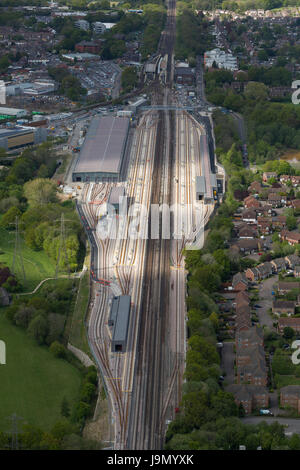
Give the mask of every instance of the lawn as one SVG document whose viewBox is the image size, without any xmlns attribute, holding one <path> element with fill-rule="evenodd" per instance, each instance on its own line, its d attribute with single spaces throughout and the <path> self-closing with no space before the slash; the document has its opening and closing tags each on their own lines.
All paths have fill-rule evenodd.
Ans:
<svg viewBox="0 0 300 470">
<path fill-rule="evenodd" d="M 24 244 L 24 242 L 21 238 L 21 251 L 24 265 L 26 280 L 23 282 L 21 267 L 19 262 L 16 263 L 16 273 L 22 284 L 25 292 L 33 290 L 40 281 L 48 277 L 53 277 L 55 274 L 55 262 L 49 258 L 45 252 L 41 251 L 34 251 Z M 10 232 L 0 227 L 0 261 L 7 265 L 11 268 L 13 260 L 15 235 L 14 232 Z"/>
<path fill-rule="evenodd" d="M 4 314 L 4 309 L 0 309 L 0 339 L 6 343 L 6 365 L 0 365 L 0 430 L 8 430 L 9 422 L 6 418 L 14 413 L 23 418 L 26 423 L 40 427 L 45 430 L 49 430 L 61 417 L 60 412 L 62 400 L 65 396 L 71 406 L 77 398 L 81 381 L 81 373 L 74 367 L 63 360 L 54 358 L 47 348 L 38 346 L 25 332 L 9 323 Z"/>
</svg>

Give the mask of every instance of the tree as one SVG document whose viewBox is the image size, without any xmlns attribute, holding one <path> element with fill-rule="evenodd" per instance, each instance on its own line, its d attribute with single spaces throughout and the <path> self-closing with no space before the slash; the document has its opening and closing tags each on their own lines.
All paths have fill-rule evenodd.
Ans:
<svg viewBox="0 0 300 470">
<path fill-rule="evenodd" d="M 45 316 L 41 314 L 39 314 L 31 320 L 28 327 L 28 331 L 29 335 L 33 337 L 38 343 L 40 345 L 44 344 L 45 343 L 45 339 L 48 332 L 48 325 L 47 320 Z"/>
<path fill-rule="evenodd" d="M 19 217 L 21 216 L 21 212 L 17 207 L 13 206 L 5 213 L 1 220 L 1 221 L 0 225 L 5 228 L 13 228 L 13 224 L 15 223 L 17 215 Z"/>
<path fill-rule="evenodd" d="M 288 230 L 292 231 L 293 230 L 297 228 L 297 218 L 295 216 L 291 215 L 288 215 L 286 219 L 286 223 Z"/>
<path fill-rule="evenodd" d="M 50 350 L 55 357 L 60 358 L 65 358 L 66 356 L 66 351 L 64 346 L 57 341 L 53 341 L 50 347 Z"/>
<path fill-rule="evenodd" d="M 263 101 L 267 100 L 268 96 L 268 88 L 265 84 L 257 82 L 250 82 L 246 85 L 244 93 L 247 98 L 253 99 L 257 101 Z"/>
<path fill-rule="evenodd" d="M 37 178 L 32 181 L 28 181 L 24 186 L 24 194 L 28 201 L 30 205 L 42 205 L 47 204 L 51 202 L 56 202 L 56 186 L 55 182 L 51 181 L 50 179 L 42 178 Z"/>
<path fill-rule="evenodd" d="M 64 417 L 68 418 L 70 415 L 70 408 L 68 400 L 64 397 L 61 404 L 61 415 Z"/>
<path fill-rule="evenodd" d="M 138 77 L 136 68 L 134 67 L 126 67 L 123 71 L 122 73 L 121 82 L 124 92 L 128 92 L 130 91 L 137 86 L 138 81 Z"/>
<path fill-rule="evenodd" d="M 294 337 L 295 333 L 293 329 L 294 328 L 289 327 L 285 327 L 283 331 L 283 334 L 284 338 L 288 339 L 292 339 Z"/>
</svg>

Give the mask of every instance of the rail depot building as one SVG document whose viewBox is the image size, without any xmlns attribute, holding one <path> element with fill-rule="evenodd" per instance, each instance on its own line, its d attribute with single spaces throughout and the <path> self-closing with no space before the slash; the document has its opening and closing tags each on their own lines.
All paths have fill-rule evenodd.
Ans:
<svg viewBox="0 0 300 470">
<path fill-rule="evenodd" d="M 123 295 L 119 296 L 115 296 L 112 300 L 111 308 L 109 317 L 108 324 L 112 329 L 112 341 L 111 348 L 112 352 L 124 352 L 126 351 L 129 323 L 131 303 L 131 297 L 128 295 Z"/>
<path fill-rule="evenodd" d="M 130 119 L 123 117 L 117 117 L 104 116 L 100 117 L 96 117 L 92 120 L 80 152 L 79 157 L 74 169 L 72 177 L 73 182 L 115 182 L 119 181 L 122 173 L 122 167 L 128 135 Z"/>
</svg>

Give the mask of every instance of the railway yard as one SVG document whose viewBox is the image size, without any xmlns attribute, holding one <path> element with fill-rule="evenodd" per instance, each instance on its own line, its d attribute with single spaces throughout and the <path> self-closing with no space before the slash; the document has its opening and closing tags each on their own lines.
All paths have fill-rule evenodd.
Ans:
<svg viewBox="0 0 300 470">
<path fill-rule="evenodd" d="M 186 348 L 185 307 L 186 274 L 184 260 L 184 249 L 202 248 L 204 228 L 215 206 L 211 182 L 212 169 L 207 136 L 205 127 L 176 103 L 172 89 L 173 49 L 175 25 L 175 2 L 171 0 L 165 30 L 160 43 L 160 55 L 167 58 L 163 76 L 157 77 L 151 100 L 153 106 L 138 115 L 128 155 L 122 157 L 128 159 L 127 174 L 118 181 L 85 181 L 76 205 L 91 245 L 91 276 L 93 288 L 88 319 L 88 336 L 90 347 L 102 377 L 110 404 L 114 449 L 162 449 L 167 425 L 173 418 L 180 401 Z M 113 218 L 104 211 L 112 189 L 123 188 L 130 211 L 121 212 L 121 201 L 117 216 Z M 117 318 L 112 318 L 112 299 L 130 295 L 130 313 L 119 312 Z M 196 179 L 200 176 L 204 177 L 206 184 L 206 193 L 203 198 L 196 200 Z M 121 326 L 125 332 L 119 345 L 116 331 Z M 113 223 L 117 231 L 117 236 L 112 236 Z M 103 226 L 107 231 L 107 236 L 103 238 Z M 139 220 L 135 221 L 139 210 Z"/>
</svg>

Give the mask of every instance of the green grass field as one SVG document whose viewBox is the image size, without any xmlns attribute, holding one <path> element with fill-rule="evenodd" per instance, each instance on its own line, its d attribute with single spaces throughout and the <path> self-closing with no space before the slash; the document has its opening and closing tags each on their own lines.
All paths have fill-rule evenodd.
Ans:
<svg viewBox="0 0 300 470">
<path fill-rule="evenodd" d="M 26 246 L 23 240 L 21 240 L 21 247 L 26 277 L 26 281 L 23 282 L 21 271 L 20 263 L 16 263 L 16 274 L 24 287 L 24 292 L 33 290 L 40 281 L 48 277 L 53 277 L 55 273 L 55 262 L 49 258 L 45 252 L 37 252 L 32 250 Z M 13 260 L 15 235 L 14 232 L 9 232 L 2 228 L 0 228 L 0 263 L 2 262 L 11 268 Z"/>
<path fill-rule="evenodd" d="M 66 361 L 54 358 L 48 349 L 39 346 L 20 329 L 10 324 L 4 314 L 4 309 L 0 309 L 0 339 L 5 341 L 7 350 L 6 365 L 0 365 L 0 430 L 8 430 L 9 422 L 6 418 L 14 413 L 23 418 L 26 423 L 40 427 L 44 430 L 49 430 L 61 417 L 60 412 L 62 400 L 65 396 L 71 405 L 75 402 L 81 382 L 81 373 Z"/>
</svg>

